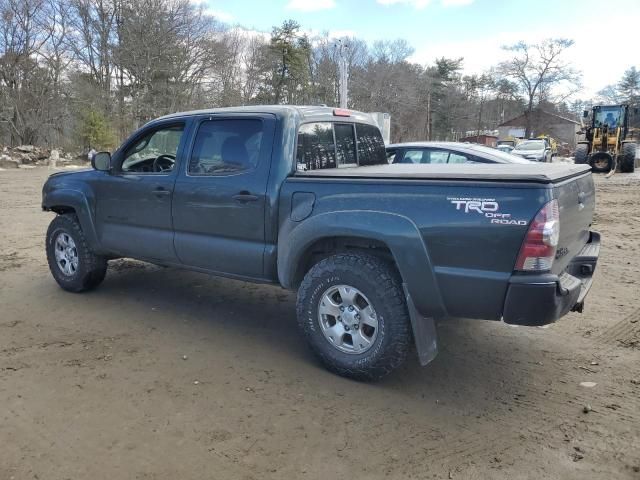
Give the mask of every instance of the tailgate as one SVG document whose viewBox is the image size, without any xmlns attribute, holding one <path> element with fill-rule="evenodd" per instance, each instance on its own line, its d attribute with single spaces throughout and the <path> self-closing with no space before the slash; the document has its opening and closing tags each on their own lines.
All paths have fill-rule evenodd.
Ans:
<svg viewBox="0 0 640 480">
<path fill-rule="evenodd" d="M 556 185 L 554 189 L 554 196 L 557 200 L 559 208 L 560 224 L 560 234 L 556 257 L 551 272 L 558 274 L 563 272 L 573 257 L 577 255 L 588 241 L 590 236 L 590 230 L 595 208 L 595 188 L 592 176 L 590 172 L 584 175 L 576 177 Z"/>
</svg>

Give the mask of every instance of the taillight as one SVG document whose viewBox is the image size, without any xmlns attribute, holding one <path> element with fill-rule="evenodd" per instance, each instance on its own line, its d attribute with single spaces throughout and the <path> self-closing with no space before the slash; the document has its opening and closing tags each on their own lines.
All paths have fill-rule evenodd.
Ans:
<svg viewBox="0 0 640 480">
<path fill-rule="evenodd" d="M 515 269 L 521 271 L 546 271 L 550 270 L 554 260 L 559 239 L 560 224 L 558 202 L 554 199 L 543 206 L 531 223 L 522 245 L 516 262 Z"/>
</svg>

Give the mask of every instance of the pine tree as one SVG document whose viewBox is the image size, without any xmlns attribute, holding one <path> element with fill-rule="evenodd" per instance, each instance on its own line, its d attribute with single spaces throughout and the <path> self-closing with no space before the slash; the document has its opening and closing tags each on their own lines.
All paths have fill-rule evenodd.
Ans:
<svg viewBox="0 0 640 480">
<path fill-rule="evenodd" d="M 618 91 L 624 102 L 633 105 L 637 104 L 640 100 L 640 71 L 634 66 L 625 71 L 618 85 Z"/>
</svg>

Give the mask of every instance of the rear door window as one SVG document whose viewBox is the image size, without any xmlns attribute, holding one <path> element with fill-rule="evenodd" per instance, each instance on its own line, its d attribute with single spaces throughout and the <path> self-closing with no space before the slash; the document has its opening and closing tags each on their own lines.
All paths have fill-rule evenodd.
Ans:
<svg viewBox="0 0 640 480">
<path fill-rule="evenodd" d="M 400 163 L 417 164 L 442 164 L 446 163 L 453 164 L 457 164 L 474 163 L 474 158 L 470 158 L 464 154 L 442 150 L 437 150 L 426 148 L 419 149 L 407 149 L 404 154 Z"/>
<path fill-rule="evenodd" d="M 232 174 L 254 169 L 257 165 L 262 142 L 263 128 L 262 121 L 257 119 L 218 119 L 201 122 L 195 140 L 188 166 L 188 175 L 219 175 Z"/>
<path fill-rule="evenodd" d="M 423 150 L 406 150 L 401 163 L 416 164 L 424 163 L 422 159 L 423 159 Z"/>
<path fill-rule="evenodd" d="M 425 150 L 425 157 L 423 157 L 423 160 L 426 160 L 428 154 L 428 161 L 423 161 L 423 163 L 436 164 L 440 164 L 447 163 L 449 155 L 449 152 L 445 151 L 437 150 Z"/>
<path fill-rule="evenodd" d="M 448 163 L 453 164 L 457 164 L 472 163 L 465 155 L 457 153 L 451 152 L 449 154 Z"/>
</svg>

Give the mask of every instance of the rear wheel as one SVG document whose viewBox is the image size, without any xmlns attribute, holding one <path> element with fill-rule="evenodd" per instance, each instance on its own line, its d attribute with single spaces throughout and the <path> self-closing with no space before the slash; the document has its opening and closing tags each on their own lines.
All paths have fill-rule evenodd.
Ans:
<svg viewBox="0 0 640 480">
<path fill-rule="evenodd" d="M 389 263 L 374 256 L 363 254 L 339 254 L 320 261 L 307 273 L 298 291 L 297 310 L 298 321 L 305 338 L 314 352 L 328 369 L 343 376 L 360 380 L 375 380 L 385 376 L 404 362 L 411 345 L 410 321 L 399 275 Z"/>
<path fill-rule="evenodd" d="M 575 155 L 575 163 L 578 164 L 584 164 L 588 163 L 588 151 L 589 147 L 588 144 L 581 143 L 576 146 Z"/>
<path fill-rule="evenodd" d="M 77 218 L 74 214 L 63 214 L 55 217 L 48 228 L 46 240 L 46 250 L 49 267 L 53 277 L 63 289 L 73 292 L 80 292 L 94 288 L 102 282 L 106 274 L 107 266 L 107 258 L 94 254 L 91 250 Z"/>
<path fill-rule="evenodd" d="M 631 173 L 635 171 L 636 144 L 631 142 L 624 142 L 622 145 L 622 150 L 620 158 L 620 171 L 624 173 Z"/>
</svg>

